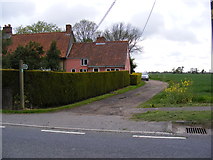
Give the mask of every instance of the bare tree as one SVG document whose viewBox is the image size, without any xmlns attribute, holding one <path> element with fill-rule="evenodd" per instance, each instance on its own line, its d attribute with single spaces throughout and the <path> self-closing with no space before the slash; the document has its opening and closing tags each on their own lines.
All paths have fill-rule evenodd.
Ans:
<svg viewBox="0 0 213 160">
<path fill-rule="evenodd" d="M 142 33 L 138 28 L 134 27 L 130 24 L 125 24 L 121 22 L 122 23 L 113 24 L 110 29 L 106 29 L 103 33 L 103 35 L 107 40 L 112 41 L 123 41 L 125 40 L 129 42 L 129 49 L 130 53 L 140 52 L 142 51 L 142 47 L 138 45 L 138 41 L 139 43 L 141 40 Z"/>
<path fill-rule="evenodd" d="M 94 41 L 100 32 L 96 31 L 97 27 L 97 24 L 91 21 L 85 20 L 81 20 L 80 22 L 76 23 L 73 27 L 73 29 L 76 41 L 79 42 L 90 42 Z"/>
</svg>

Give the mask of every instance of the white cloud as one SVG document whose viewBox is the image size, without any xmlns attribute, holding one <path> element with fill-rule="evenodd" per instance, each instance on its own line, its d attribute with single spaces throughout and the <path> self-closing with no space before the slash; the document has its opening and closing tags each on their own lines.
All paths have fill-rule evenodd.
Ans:
<svg viewBox="0 0 213 160">
<path fill-rule="evenodd" d="M 193 67 L 197 67 L 201 70 L 204 69 L 208 71 L 210 68 L 211 51 L 210 4 L 209 0 L 157 0 L 156 4 L 143 36 L 145 40 L 140 43 L 143 47 L 144 51 L 142 54 L 138 54 L 134 56 L 138 65 L 137 71 L 161 71 L 170 70 L 175 67 L 184 66 L 186 71 Z M 83 19 L 87 19 L 93 21 L 98 24 L 114 0 L 91 0 L 87 1 L 83 0 L 34 0 L 24 1 L 14 0 L 9 2 L 5 1 L 3 7 L 1 3 L 3 17 L 0 25 L 10 24 L 14 27 L 17 27 L 21 25 L 28 25 L 36 22 L 39 20 L 43 20 L 49 23 L 54 23 L 60 27 L 64 27 L 68 23 L 73 24 Z M 117 0 L 112 9 L 101 25 L 99 29 L 103 30 L 107 27 L 114 23 L 121 22 L 129 23 L 137 27 L 142 30 L 144 26 L 154 1 L 155 0 Z"/>
</svg>

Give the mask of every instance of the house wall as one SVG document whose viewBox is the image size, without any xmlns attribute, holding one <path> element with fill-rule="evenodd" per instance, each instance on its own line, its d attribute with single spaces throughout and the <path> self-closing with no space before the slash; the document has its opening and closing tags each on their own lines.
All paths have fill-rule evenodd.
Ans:
<svg viewBox="0 0 213 160">
<path fill-rule="evenodd" d="M 65 68 L 66 72 L 71 72 L 73 68 L 74 70 L 75 68 L 76 72 L 80 72 L 80 69 L 88 69 L 88 72 L 93 72 L 94 67 L 83 66 L 81 64 L 81 59 L 67 59 L 65 62 Z M 119 69 L 120 71 L 127 70 L 130 72 L 130 62 L 129 57 L 126 61 L 126 63 L 125 67 L 97 67 L 99 70 L 99 72 L 103 72 L 107 70 L 108 69 Z"/>
<path fill-rule="evenodd" d="M 131 70 L 130 61 L 129 55 L 127 59 L 126 58 L 125 70 L 128 70 L 130 74 Z"/>
<path fill-rule="evenodd" d="M 61 70 L 65 70 L 65 65 L 64 67 L 65 63 L 64 65 L 65 61 L 64 59 L 60 59 L 59 66 Z"/>
<path fill-rule="evenodd" d="M 119 69 L 119 71 L 122 71 L 126 69 L 122 67 L 97 67 L 99 70 L 99 72 L 104 72 L 108 70 L 106 69 Z M 94 72 L 93 71 L 94 68 L 88 68 L 89 73 L 90 72 Z"/>
<path fill-rule="evenodd" d="M 80 72 L 80 69 L 88 69 L 88 67 L 86 66 L 81 66 L 81 59 L 67 59 L 65 64 L 66 70 L 66 72 L 71 72 L 72 69 L 75 69 L 77 71 L 75 72 Z"/>
</svg>

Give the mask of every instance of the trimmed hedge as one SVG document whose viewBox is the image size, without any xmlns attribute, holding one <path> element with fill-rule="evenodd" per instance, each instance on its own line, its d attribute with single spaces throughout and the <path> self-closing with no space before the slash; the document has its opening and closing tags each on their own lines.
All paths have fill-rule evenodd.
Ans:
<svg viewBox="0 0 213 160">
<path fill-rule="evenodd" d="M 140 83 L 141 81 L 141 75 L 143 74 L 139 73 L 132 73 L 130 76 L 130 84 L 132 85 L 136 85 Z"/>
<path fill-rule="evenodd" d="M 35 71 L 25 71 L 24 74 L 25 96 L 26 106 L 34 108 L 45 108 L 52 107 L 69 104 L 89 98 L 104 94 L 112 91 L 118 89 L 122 88 L 130 84 L 130 79 L 128 71 L 110 72 L 97 72 L 71 73 L 57 72 Z M 2 70 L 2 88 L 10 88 L 13 92 L 13 96 L 19 95 L 19 70 Z"/>
</svg>

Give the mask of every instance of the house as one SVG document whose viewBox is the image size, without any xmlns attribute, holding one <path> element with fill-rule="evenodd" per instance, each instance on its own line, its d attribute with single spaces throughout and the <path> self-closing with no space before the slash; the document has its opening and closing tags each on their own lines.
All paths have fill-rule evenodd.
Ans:
<svg viewBox="0 0 213 160">
<path fill-rule="evenodd" d="M 67 73 L 68 72 L 91 72 L 112 71 L 117 71 L 126 70 L 130 71 L 130 61 L 129 54 L 128 41 L 106 41 L 104 37 L 98 37 L 96 41 L 97 42 L 83 43 L 74 43 L 72 47 L 70 52 L 66 58 L 66 64 L 65 64 Z"/>
<path fill-rule="evenodd" d="M 70 50 L 70 48 L 74 42 L 74 36 L 72 30 L 72 26 L 68 24 L 67 26 L 66 24 L 66 31 L 64 32 L 55 32 L 43 33 L 23 34 L 12 34 L 12 29 L 11 25 L 5 25 L 3 28 L 4 34 L 5 32 L 5 37 L 2 38 L 11 38 L 12 42 L 12 44 L 7 47 L 7 51 L 10 53 L 14 52 L 19 45 L 23 46 L 27 45 L 30 41 L 33 41 L 41 44 L 45 53 L 48 51 L 52 42 L 52 41 L 56 41 L 57 47 L 60 51 L 61 52 L 60 59 L 60 65 L 61 69 L 65 70 L 65 64 L 66 56 Z"/>
<path fill-rule="evenodd" d="M 74 35 L 72 30 L 72 26 L 68 24 L 65 32 L 36 33 L 30 34 L 12 34 L 12 28 L 10 25 L 3 27 L 4 32 L 6 33 L 6 37 L 12 39 L 12 44 L 8 48 L 8 52 L 12 52 L 16 50 L 16 48 L 20 45 L 24 46 L 25 45 L 32 41 L 40 43 L 46 53 L 48 51 L 52 41 L 56 41 L 57 47 L 61 52 L 60 58 L 61 60 L 60 64 L 61 68 L 67 72 L 94 72 L 111 71 L 115 71 L 128 70 L 130 73 L 130 59 L 128 41 L 108 41 L 103 37 L 98 37 L 96 42 L 81 43 L 74 43 Z"/>
</svg>

